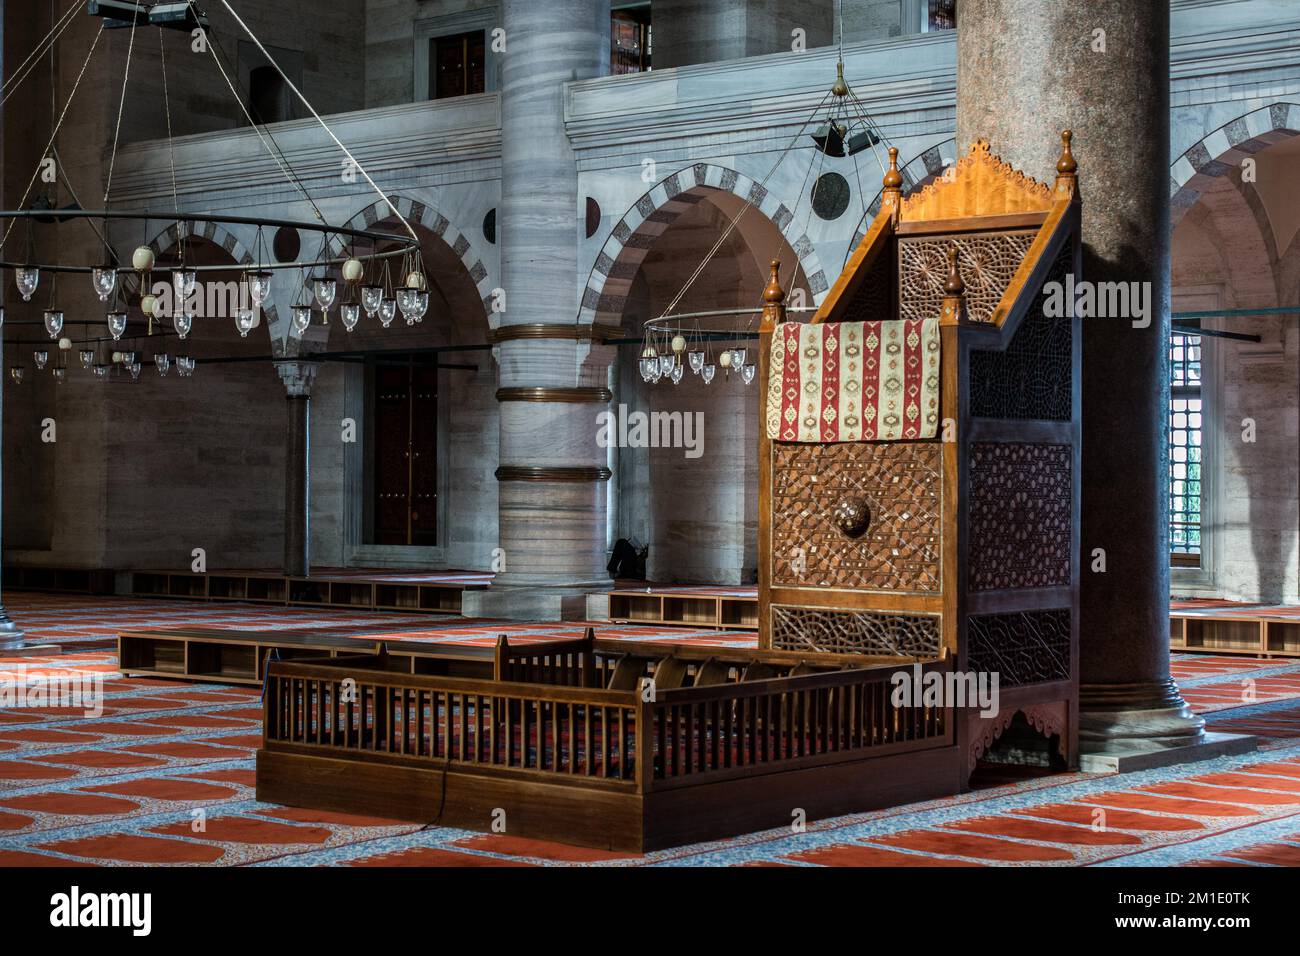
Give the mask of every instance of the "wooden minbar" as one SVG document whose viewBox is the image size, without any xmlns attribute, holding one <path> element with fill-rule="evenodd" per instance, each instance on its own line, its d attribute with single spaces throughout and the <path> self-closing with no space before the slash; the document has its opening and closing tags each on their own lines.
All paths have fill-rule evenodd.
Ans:
<svg viewBox="0 0 1300 956">
<path fill-rule="evenodd" d="M 1041 184 L 1002 163 L 982 140 L 934 183 L 904 199 L 893 148 L 880 211 L 822 305 L 808 323 L 785 322 L 774 263 L 762 330 L 762 380 L 768 383 L 760 442 L 759 633 L 763 648 L 934 657 L 946 650 L 960 673 L 998 679 L 1000 706 L 995 715 L 962 710 L 958 738 L 967 771 L 1019 715 L 1052 741 L 1054 761 L 1077 765 L 1080 412 L 1080 326 L 1065 302 L 1080 274 L 1080 199 L 1067 130 L 1053 187 Z"/>
<path fill-rule="evenodd" d="M 965 788 L 976 760 L 1023 714 L 1027 725 L 1048 736 L 1057 760 L 1076 764 L 1079 339 L 1077 319 L 1052 315 L 1049 285 L 1079 271 L 1079 204 L 1067 133 L 1055 183 L 1050 189 L 1008 168 L 979 143 L 942 179 L 904 201 L 893 149 L 880 213 L 811 323 L 786 323 L 776 268 L 765 294 L 761 374 L 768 385 L 761 441 L 759 650 L 585 638 L 514 646 L 502 636 L 492 658 L 440 666 L 435 647 L 424 655 L 380 645 L 374 652 L 268 662 L 265 669 L 264 740 L 257 759 L 258 800 L 639 852 L 948 795 Z M 963 673 L 999 676 L 1000 707 L 992 714 L 921 687 L 956 688 Z M 680 613 L 714 622 L 720 609 L 685 603 Z"/>
</svg>

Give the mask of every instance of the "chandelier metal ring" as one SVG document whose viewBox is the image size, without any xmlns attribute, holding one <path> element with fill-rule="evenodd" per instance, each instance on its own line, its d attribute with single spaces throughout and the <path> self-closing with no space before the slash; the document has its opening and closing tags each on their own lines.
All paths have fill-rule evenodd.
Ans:
<svg viewBox="0 0 1300 956">
<path fill-rule="evenodd" d="M 658 333 L 670 335 L 691 333 L 724 338 L 757 334 L 754 319 L 763 312 L 762 308 L 737 308 L 666 314 L 643 321 L 643 329 L 648 333 Z M 812 313 L 818 311 L 816 306 L 787 307 L 783 310 L 788 314 Z M 730 315 L 737 320 L 730 325 L 723 320 Z"/>
<path fill-rule="evenodd" d="M 296 259 L 290 262 L 256 262 L 215 265 L 185 265 L 189 272 L 227 272 L 252 266 L 262 270 L 297 270 L 338 266 L 353 258 L 362 262 L 378 261 L 418 254 L 420 246 L 417 240 L 408 235 L 328 225 L 319 222 L 227 215 L 188 213 L 178 215 L 124 210 L 83 210 L 25 209 L 0 211 L 0 220 L 26 220 L 43 225 L 57 225 L 70 219 L 99 220 L 121 220 L 145 223 L 152 221 L 187 224 L 209 223 L 224 227 L 235 225 L 256 226 L 259 230 L 288 228 L 323 235 L 327 243 L 336 238 L 364 241 L 375 245 L 394 244 L 393 249 L 319 257 L 313 260 Z M 0 268 L 36 267 L 44 272 L 89 274 L 102 266 L 0 260 Z M 115 267 L 120 274 L 136 271 L 129 263 Z"/>
</svg>

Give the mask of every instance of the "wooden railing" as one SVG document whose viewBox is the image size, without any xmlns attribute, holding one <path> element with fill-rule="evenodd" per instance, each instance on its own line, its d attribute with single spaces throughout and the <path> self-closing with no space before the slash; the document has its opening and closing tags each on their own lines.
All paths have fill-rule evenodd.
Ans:
<svg viewBox="0 0 1300 956">
<path fill-rule="evenodd" d="M 596 658 L 585 640 L 544 645 L 497 663 L 512 672 L 550 678 L 551 683 L 471 679 L 389 672 L 382 654 L 318 662 L 271 662 L 263 701 L 265 749 L 434 767 L 479 768 L 572 781 L 598 780 L 643 791 L 662 789 L 952 744 L 952 710 L 938 706 L 893 706 L 891 677 L 900 671 L 911 681 L 911 665 L 899 664 L 652 691 L 644 679 L 637 689 L 613 690 L 576 684 L 591 679 Z M 951 659 L 924 664 L 924 671 L 952 669 Z"/>
<path fill-rule="evenodd" d="M 854 758 L 949 744 L 953 742 L 951 709 L 942 707 L 892 705 L 892 675 L 901 671 L 911 680 L 911 666 L 892 668 L 856 669 L 743 683 L 731 683 L 658 692 L 643 716 L 652 749 L 640 755 L 648 790 Z M 951 660 L 926 664 L 922 672 L 951 670 Z"/>
<path fill-rule="evenodd" d="M 378 656 L 331 664 L 274 661 L 269 667 L 264 699 L 264 744 L 265 748 L 393 762 L 481 767 L 618 781 L 635 781 L 637 742 L 635 695 L 598 689 L 406 674 L 367 669 L 383 662 Z"/>
</svg>

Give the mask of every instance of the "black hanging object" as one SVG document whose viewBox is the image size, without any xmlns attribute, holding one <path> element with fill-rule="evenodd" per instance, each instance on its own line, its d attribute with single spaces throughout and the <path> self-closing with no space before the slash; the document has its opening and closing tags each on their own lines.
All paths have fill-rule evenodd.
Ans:
<svg viewBox="0 0 1300 956">
<path fill-rule="evenodd" d="M 845 138 L 848 128 L 832 121 L 819 127 L 812 135 L 813 140 L 819 150 L 829 157 L 845 157 Z"/>
</svg>

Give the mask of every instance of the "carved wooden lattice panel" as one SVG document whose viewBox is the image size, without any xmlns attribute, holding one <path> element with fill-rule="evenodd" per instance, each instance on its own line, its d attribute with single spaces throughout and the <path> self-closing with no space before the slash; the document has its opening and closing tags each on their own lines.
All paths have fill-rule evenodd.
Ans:
<svg viewBox="0 0 1300 956">
<path fill-rule="evenodd" d="M 970 407 L 972 416 L 1002 419 L 1069 421 L 1073 413 L 1072 319 L 1064 315 L 1047 316 L 1045 306 L 1049 296 L 1041 290 L 1004 350 L 972 350 L 970 357 Z M 1044 283 L 1063 283 L 1073 264 L 1073 243 L 1066 241 Z"/>
<path fill-rule="evenodd" d="M 889 443 L 773 444 L 772 491 L 772 582 L 776 586 L 936 592 L 941 588 L 942 498 L 942 445 L 937 442 L 893 442 Z M 853 538 L 836 524 L 836 509 L 846 504 L 867 509 L 866 531 Z"/>
<path fill-rule="evenodd" d="M 1031 588 L 1070 584 L 1072 531 L 1072 462 L 1070 445 L 1052 444 L 974 442 L 969 447 L 969 496 L 970 588 L 977 589 Z"/>
<path fill-rule="evenodd" d="M 976 672 L 998 673 L 1000 686 L 1014 686 L 1058 680 L 1068 680 L 1071 675 L 1071 613 L 1069 609 L 1049 610 L 987 615 L 973 615 L 967 618 L 967 650 L 969 669 Z"/>
<path fill-rule="evenodd" d="M 988 322 L 1026 254 L 1036 233 L 1033 229 L 941 237 L 901 237 L 898 241 L 898 260 L 900 297 L 899 318 L 918 319 L 939 316 L 944 294 L 943 286 L 948 274 L 947 251 L 954 242 L 958 249 L 960 272 L 965 284 L 968 316 L 971 321 Z"/>
<path fill-rule="evenodd" d="M 811 651 L 829 653 L 852 653 L 917 657 L 921 658 L 937 656 L 941 645 L 941 618 L 937 615 L 905 614 L 888 614 L 868 611 L 824 610 L 773 605 L 771 609 L 771 645 L 774 649 Z"/>
</svg>

